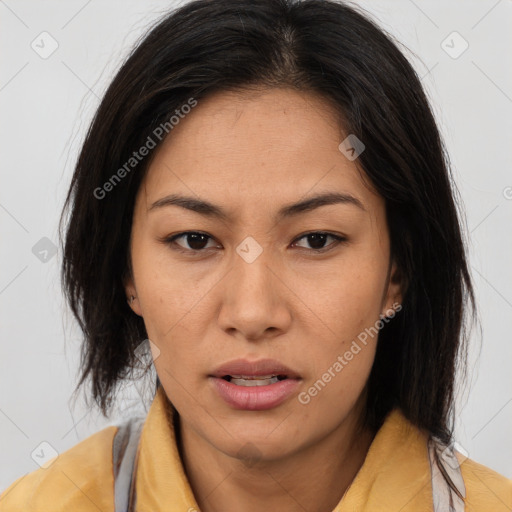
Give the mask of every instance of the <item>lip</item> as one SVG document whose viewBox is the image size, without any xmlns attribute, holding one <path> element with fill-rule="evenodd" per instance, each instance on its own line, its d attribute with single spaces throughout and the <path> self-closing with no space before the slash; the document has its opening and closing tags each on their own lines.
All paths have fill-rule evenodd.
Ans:
<svg viewBox="0 0 512 512">
<path fill-rule="evenodd" d="M 253 361 L 238 359 L 224 364 L 212 373 L 209 377 L 215 390 L 226 403 L 235 409 L 256 411 L 270 409 L 278 406 L 293 394 L 302 379 L 298 373 L 276 360 L 268 359 Z M 234 384 L 222 378 L 227 375 L 263 376 L 270 375 L 284 375 L 288 378 L 271 384 L 260 386 L 247 387 Z"/>
<path fill-rule="evenodd" d="M 299 374 L 282 363 L 276 360 L 270 359 L 264 359 L 253 361 L 249 361 L 245 359 L 236 359 L 222 365 L 209 376 L 221 378 L 227 375 L 264 376 L 270 374 L 279 375 L 285 375 L 289 378 L 294 379 L 300 378 Z"/>
</svg>

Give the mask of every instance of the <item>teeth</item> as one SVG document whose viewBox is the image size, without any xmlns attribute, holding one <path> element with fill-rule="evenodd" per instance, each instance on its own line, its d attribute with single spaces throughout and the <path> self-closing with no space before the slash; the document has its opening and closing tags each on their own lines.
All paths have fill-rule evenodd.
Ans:
<svg viewBox="0 0 512 512">
<path fill-rule="evenodd" d="M 273 377 L 277 377 L 277 375 L 275 374 L 268 374 L 270 375 L 262 376 L 257 376 L 237 375 L 231 375 L 232 378 L 239 379 L 253 380 L 254 379 L 269 379 Z"/>
<path fill-rule="evenodd" d="M 260 376 L 256 377 L 252 376 L 232 376 L 230 382 L 236 385 L 244 386 L 248 387 L 269 385 L 275 383 L 279 381 L 277 375 L 270 375 L 268 376 Z"/>
</svg>

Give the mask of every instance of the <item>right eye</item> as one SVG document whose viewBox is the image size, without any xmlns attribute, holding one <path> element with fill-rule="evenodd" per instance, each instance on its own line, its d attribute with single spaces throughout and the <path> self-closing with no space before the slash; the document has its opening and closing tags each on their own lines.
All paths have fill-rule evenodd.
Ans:
<svg viewBox="0 0 512 512">
<path fill-rule="evenodd" d="M 194 253 L 204 252 L 206 242 L 209 239 L 213 240 L 213 238 L 205 233 L 188 231 L 190 232 L 182 232 L 163 239 L 162 241 L 167 244 L 173 249 L 175 249 L 181 252 Z M 184 247 L 176 241 L 182 238 L 189 247 Z"/>
</svg>

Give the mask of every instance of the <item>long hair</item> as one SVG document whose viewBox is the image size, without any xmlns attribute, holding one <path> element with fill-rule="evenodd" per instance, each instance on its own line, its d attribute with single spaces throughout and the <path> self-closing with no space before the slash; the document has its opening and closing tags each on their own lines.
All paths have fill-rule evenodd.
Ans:
<svg viewBox="0 0 512 512">
<path fill-rule="evenodd" d="M 447 155 L 430 106 L 418 76 L 394 40 L 358 8 L 330 0 L 194 0 L 166 14 L 140 40 L 120 68 L 101 101 L 82 146 L 61 217 L 61 224 L 66 220 L 62 271 L 63 289 L 84 334 L 79 387 L 90 377 L 94 399 L 106 416 L 118 382 L 131 373 L 138 344 L 147 337 L 143 320 L 129 309 L 122 280 L 131 272 L 129 244 L 135 195 L 151 161 L 151 154 L 128 169 L 126 164 L 151 136 L 158 148 L 161 140 L 153 135 L 183 106 L 218 91 L 250 91 L 254 87 L 286 87 L 322 95 L 343 121 L 343 128 L 363 141 L 366 148 L 357 163 L 385 201 L 392 255 L 399 267 L 405 287 L 401 312 L 380 331 L 375 360 L 367 385 L 368 393 L 364 423 L 376 431 L 392 408 L 399 407 L 410 421 L 448 443 L 453 433 L 454 382 L 457 369 L 465 369 L 467 333 L 465 322 L 469 306 L 476 310 L 457 196 Z"/>
</svg>

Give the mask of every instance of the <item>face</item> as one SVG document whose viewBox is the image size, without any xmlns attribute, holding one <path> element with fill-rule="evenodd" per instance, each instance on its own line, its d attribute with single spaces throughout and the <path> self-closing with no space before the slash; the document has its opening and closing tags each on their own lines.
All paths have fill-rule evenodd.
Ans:
<svg viewBox="0 0 512 512">
<path fill-rule="evenodd" d="M 331 106 L 319 96 L 285 89 L 272 89 L 250 94 L 220 92 L 201 100 L 174 128 L 153 159 L 136 198 L 131 237 L 132 277 L 126 283 L 126 296 L 135 295 L 131 309 L 143 318 L 150 341 L 159 349 L 153 353 L 156 370 L 166 394 L 180 414 L 181 423 L 221 452 L 236 457 L 241 447 L 250 442 L 258 448 L 261 458 L 287 457 L 333 433 L 359 410 L 363 392 L 374 359 L 379 321 L 401 299 L 395 266 L 390 260 L 390 247 L 384 201 L 364 179 L 356 160 L 351 161 L 337 148 L 346 136 Z M 341 202 L 312 203 L 309 208 L 285 208 L 324 194 L 340 194 Z M 171 194 L 213 204 L 215 209 L 191 203 L 170 201 Z M 255 381 L 254 376 L 276 375 L 281 377 Z M 264 360 L 271 360 L 267 366 L 249 365 Z"/>
</svg>

